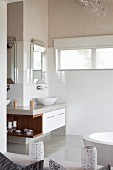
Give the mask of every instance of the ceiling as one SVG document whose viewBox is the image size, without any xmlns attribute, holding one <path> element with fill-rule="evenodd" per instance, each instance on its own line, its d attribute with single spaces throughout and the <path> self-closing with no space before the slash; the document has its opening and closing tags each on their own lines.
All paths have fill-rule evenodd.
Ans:
<svg viewBox="0 0 113 170">
<path fill-rule="evenodd" d="M 24 0 L 0 0 L 0 1 L 8 3 L 15 2 L 22 1 Z"/>
</svg>

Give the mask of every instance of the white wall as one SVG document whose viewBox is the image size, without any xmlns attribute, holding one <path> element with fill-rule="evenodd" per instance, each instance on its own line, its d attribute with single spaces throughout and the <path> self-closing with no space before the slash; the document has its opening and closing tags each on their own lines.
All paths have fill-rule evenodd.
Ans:
<svg viewBox="0 0 113 170">
<path fill-rule="evenodd" d="M 30 104 L 30 99 L 34 98 L 47 97 L 48 95 L 48 83 L 46 84 L 41 84 L 41 85 L 43 88 L 43 90 L 37 90 L 37 88 L 36 87 L 40 84 L 32 84 L 32 82 L 30 76 L 30 70 L 31 72 L 30 63 L 30 43 L 26 41 L 24 41 L 24 56 L 23 61 L 24 65 L 23 69 L 24 67 L 23 72 L 23 100 L 24 98 L 23 103 L 24 101 L 23 105 L 26 106 Z"/>
<path fill-rule="evenodd" d="M 49 92 L 50 96 L 57 96 L 60 101 L 66 101 L 67 103 L 66 127 L 66 133 L 68 134 L 77 135 L 81 135 L 94 132 L 105 131 L 112 131 L 113 129 L 113 103 L 113 71 L 107 70 L 109 71 L 72 71 L 60 72 L 56 72 L 55 67 L 55 61 L 54 52 L 53 48 L 50 48 L 49 51 L 48 69 L 49 81 Z"/>
<path fill-rule="evenodd" d="M 106 16 L 100 17 L 95 13 L 90 11 L 84 12 L 79 4 L 79 1 L 75 0 L 49 0 L 49 23 L 48 21 L 49 29 L 49 41 L 48 39 L 50 49 L 49 50 L 48 63 L 49 73 L 48 71 L 49 79 L 49 92 L 51 96 L 57 96 L 59 99 L 67 102 L 67 119 L 66 117 L 67 123 L 66 130 L 67 134 L 77 135 L 90 133 L 98 131 L 113 131 L 113 124 L 112 126 L 113 118 L 113 71 L 76 71 L 60 72 L 56 73 L 55 68 L 55 58 L 53 50 L 53 40 L 59 38 L 65 38 L 63 37 L 69 38 L 82 36 L 103 35 L 113 34 L 113 9 L 112 11 L 113 1 L 111 0 L 104 0 Z"/>
<path fill-rule="evenodd" d="M 6 143 L 6 133 L 7 135 L 6 128 L 6 68 L 7 62 L 6 58 L 7 54 L 6 53 L 7 49 L 6 51 L 7 37 L 7 11 L 6 4 L 2 2 L 0 2 L 0 152 L 6 152 L 7 148 Z"/>
<path fill-rule="evenodd" d="M 37 88 L 36 87 L 40 84 L 32 84 L 30 76 L 30 70 L 31 72 L 30 63 L 30 42 L 26 41 L 17 41 L 17 67 L 18 73 L 17 80 L 17 84 L 14 84 L 10 85 L 10 90 L 6 93 L 8 94 L 8 98 L 14 100 L 12 99 L 16 99 L 18 103 L 18 106 L 28 106 L 30 104 L 30 100 L 33 98 L 47 97 L 48 95 L 48 81 L 47 84 L 41 84 L 41 85 L 43 88 L 43 90 L 37 90 Z M 10 105 L 13 105 L 13 102 L 11 102 Z"/>
<path fill-rule="evenodd" d="M 31 83 L 30 72 L 31 71 L 30 64 L 30 42 L 32 38 L 39 40 L 44 42 L 46 47 L 48 44 L 48 0 L 24 0 L 24 2 L 21 2 L 8 4 L 8 16 L 9 14 L 8 21 L 8 35 L 17 37 L 17 40 L 24 40 L 22 41 L 17 41 L 17 71 L 18 69 L 17 84 L 15 85 L 11 85 L 11 89 L 8 93 L 8 98 L 13 99 L 17 99 L 19 107 L 20 106 L 26 106 L 30 104 L 30 99 L 32 98 L 47 97 L 48 95 L 48 85 L 42 85 L 43 87 L 43 91 L 41 90 L 36 90 L 36 85 L 35 85 Z M 19 24 L 20 26 L 15 30 L 16 26 Z M 15 16 L 16 17 L 11 17 L 11 16 Z M 18 19 L 19 21 L 17 24 Z"/>
</svg>

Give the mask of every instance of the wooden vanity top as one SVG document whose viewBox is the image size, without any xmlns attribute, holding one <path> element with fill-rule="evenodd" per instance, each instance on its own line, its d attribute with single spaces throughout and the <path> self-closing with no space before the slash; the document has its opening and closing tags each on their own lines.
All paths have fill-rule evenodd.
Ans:
<svg viewBox="0 0 113 170">
<path fill-rule="evenodd" d="M 66 103 L 62 103 L 58 102 L 52 105 L 46 106 L 41 105 L 37 105 L 33 107 L 29 106 L 18 106 L 16 109 L 12 106 L 8 106 L 7 109 L 7 114 L 23 115 L 31 115 L 31 116 L 43 113 L 50 112 L 56 110 L 61 109 L 66 107 Z"/>
</svg>

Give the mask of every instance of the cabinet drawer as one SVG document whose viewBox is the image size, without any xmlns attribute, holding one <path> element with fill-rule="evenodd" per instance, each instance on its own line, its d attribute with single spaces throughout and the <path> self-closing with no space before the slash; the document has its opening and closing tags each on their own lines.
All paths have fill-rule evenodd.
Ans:
<svg viewBox="0 0 113 170">
<path fill-rule="evenodd" d="M 63 126 L 65 126 L 65 108 L 63 109 L 57 110 L 56 113 L 57 125 L 58 127 L 56 128 L 59 128 Z"/>
<path fill-rule="evenodd" d="M 54 130 L 63 126 L 65 126 L 65 108 L 63 109 L 57 110 L 43 114 L 43 134 L 50 132 Z"/>
<path fill-rule="evenodd" d="M 50 132 L 53 130 L 54 130 L 55 126 L 55 115 L 56 115 L 55 111 L 53 111 L 51 112 L 45 113 L 43 116 L 43 134 Z"/>
</svg>

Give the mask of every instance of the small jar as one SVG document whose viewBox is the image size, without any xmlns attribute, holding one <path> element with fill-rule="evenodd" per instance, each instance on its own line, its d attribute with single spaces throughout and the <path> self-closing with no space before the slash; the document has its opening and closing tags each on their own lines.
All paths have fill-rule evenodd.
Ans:
<svg viewBox="0 0 113 170">
<path fill-rule="evenodd" d="M 8 122 L 8 129 L 12 129 L 12 122 Z"/>
<path fill-rule="evenodd" d="M 13 123 L 9 121 L 8 124 L 8 131 L 9 133 L 13 132 L 12 124 Z"/>
<path fill-rule="evenodd" d="M 13 121 L 13 130 L 15 131 L 17 127 L 17 121 Z"/>
</svg>

